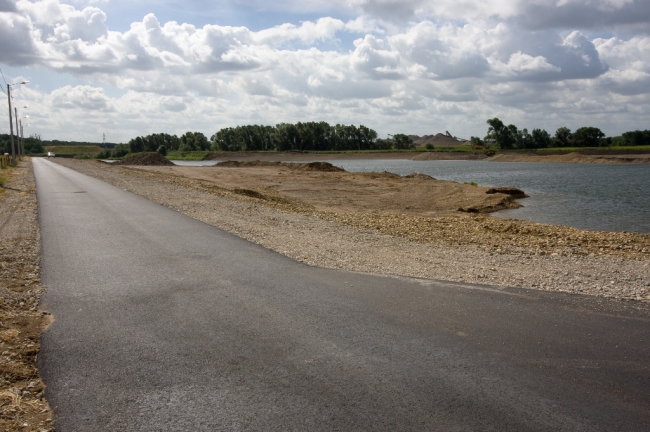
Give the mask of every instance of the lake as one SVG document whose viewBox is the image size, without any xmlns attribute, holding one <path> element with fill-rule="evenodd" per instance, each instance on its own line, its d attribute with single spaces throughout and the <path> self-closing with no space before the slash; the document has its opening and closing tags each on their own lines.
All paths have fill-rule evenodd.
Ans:
<svg viewBox="0 0 650 432">
<path fill-rule="evenodd" d="M 438 179 L 462 182 L 474 182 L 481 186 L 511 186 L 524 190 L 530 197 L 519 201 L 525 207 L 518 209 L 495 212 L 493 216 L 529 220 L 544 223 L 567 225 L 589 230 L 641 232 L 650 234 L 650 164 L 592 164 L 495 162 L 477 161 L 421 161 L 399 160 L 331 160 L 327 161 L 350 172 L 379 172 L 386 171 L 402 175 L 413 173 L 426 174 Z M 218 161 L 174 161 L 177 165 L 192 166 L 215 165 Z"/>
<path fill-rule="evenodd" d="M 459 182 L 474 182 L 482 186 L 511 186 L 524 190 L 530 197 L 519 201 L 525 207 L 497 212 L 494 216 L 573 226 L 578 228 L 602 231 L 622 231 L 650 233 L 650 164 L 633 165 L 621 164 L 614 165 L 551 163 L 529 162 L 441 161 L 378 160 L 350 161 L 335 160 L 329 162 L 346 170 L 355 172 L 386 171 L 402 175 L 417 173 L 426 174 L 441 180 L 451 180 Z"/>
</svg>

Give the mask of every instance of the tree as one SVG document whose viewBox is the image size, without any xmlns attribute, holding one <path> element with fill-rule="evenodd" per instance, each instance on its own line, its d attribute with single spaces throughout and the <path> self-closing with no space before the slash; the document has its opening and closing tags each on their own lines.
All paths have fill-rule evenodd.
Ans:
<svg viewBox="0 0 650 432">
<path fill-rule="evenodd" d="M 181 144 L 179 150 L 184 151 L 188 151 L 207 150 L 210 148 L 210 144 L 207 138 L 203 133 L 199 132 L 190 132 L 188 131 L 180 137 Z"/>
<path fill-rule="evenodd" d="M 157 149 L 157 153 L 161 154 L 162 156 L 166 156 L 167 154 L 167 150 L 165 146 L 163 145 L 162 145 Z"/>
<path fill-rule="evenodd" d="M 573 132 L 573 145 L 580 147 L 596 147 L 601 145 L 601 140 L 606 136 L 599 128 L 593 127 L 582 127 Z"/>
<path fill-rule="evenodd" d="M 144 140 L 139 136 L 135 138 L 130 140 L 129 143 L 130 152 L 132 153 L 136 153 L 143 152 L 145 147 L 144 144 Z"/>
<path fill-rule="evenodd" d="M 126 156 L 129 152 L 130 149 L 128 145 L 124 144 L 117 144 L 112 150 L 110 156 L 107 157 L 115 157 L 117 158 Z"/>
<path fill-rule="evenodd" d="M 561 127 L 557 129 L 554 138 L 554 145 L 557 147 L 566 147 L 570 146 L 573 134 L 572 134 L 570 129 L 566 127 Z"/>
<path fill-rule="evenodd" d="M 515 147 L 517 128 L 513 125 L 506 126 L 499 118 L 487 119 L 487 124 L 489 125 L 488 132 L 485 138 L 487 140 L 493 140 L 502 149 L 511 149 Z"/>
<path fill-rule="evenodd" d="M 393 145 L 395 149 L 407 149 L 412 148 L 415 146 L 412 139 L 407 135 L 405 134 L 395 134 L 393 137 Z"/>
<path fill-rule="evenodd" d="M 552 139 L 550 135 L 546 130 L 540 129 L 533 129 L 531 136 L 531 143 L 533 148 L 545 148 L 550 147 L 552 143 Z"/>
<path fill-rule="evenodd" d="M 630 131 L 622 133 L 623 141 L 623 145 L 635 146 L 646 145 L 650 144 L 650 130 L 636 130 L 634 131 Z"/>
<path fill-rule="evenodd" d="M 521 149 L 530 148 L 532 147 L 532 138 L 526 127 L 522 130 L 518 130 L 516 126 L 511 124 L 508 128 L 511 137 L 513 141 L 513 147 Z"/>
</svg>

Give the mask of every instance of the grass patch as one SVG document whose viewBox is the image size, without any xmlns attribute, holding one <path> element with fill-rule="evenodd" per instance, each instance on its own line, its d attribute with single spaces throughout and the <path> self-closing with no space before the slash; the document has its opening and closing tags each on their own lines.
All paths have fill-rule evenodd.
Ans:
<svg viewBox="0 0 650 432">
<path fill-rule="evenodd" d="M 176 160 L 197 161 L 201 161 L 205 159 L 208 154 L 215 153 L 210 151 L 193 151 L 189 152 L 169 151 L 165 157 L 169 160 Z"/>
<path fill-rule="evenodd" d="M 94 155 L 104 150 L 98 146 L 87 145 L 89 146 L 44 146 L 44 150 L 47 152 L 52 152 L 56 154 L 65 155 Z"/>
<path fill-rule="evenodd" d="M 4 187 L 7 182 L 11 180 L 11 178 L 13 175 L 13 168 L 9 167 L 10 168 L 2 169 L 0 171 L 0 196 L 3 196 L 5 193 Z"/>
</svg>

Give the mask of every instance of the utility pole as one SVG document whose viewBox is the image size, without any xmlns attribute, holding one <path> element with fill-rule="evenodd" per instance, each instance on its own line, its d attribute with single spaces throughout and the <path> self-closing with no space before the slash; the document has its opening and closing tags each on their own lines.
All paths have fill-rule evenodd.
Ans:
<svg viewBox="0 0 650 432">
<path fill-rule="evenodd" d="M 20 147 L 21 149 L 20 141 L 19 126 L 18 124 L 19 120 L 17 111 L 17 107 L 14 107 L 14 111 L 15 115 L 14 119 L 16 123 L 16 136 L 17 144 L 16 142 L 17 150 L 17 156 L 19 160 L 22 160 Z"/>
<path fill-rule="evenodd" d="M 12 165 L 16 167 L 16 161 L 15 148 L 13 136 L 13 121 L 12 117 L 11 100 L 10 86 L 11 85 L 7 84 L 7 92 L 9 107 L 9 111 L 10 133 L 11 140 L 12 160 Z"/>
<path fill-rule="evenodd" d="M 24 137 L 22 122 L 22 119 L 18 122 L 20 123 L 20 127 L 21 145 L 21 152 L 23 157 L 25 157 Z"/>
</svg>

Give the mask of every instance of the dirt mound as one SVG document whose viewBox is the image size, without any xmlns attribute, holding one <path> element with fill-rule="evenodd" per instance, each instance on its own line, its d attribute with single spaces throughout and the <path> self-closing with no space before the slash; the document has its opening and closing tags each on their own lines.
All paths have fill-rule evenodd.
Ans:
<svg viewBox="0 0 650 432">
<path fill-rule="evenodd" d="M 114 165 L 125 165 L 148 166 L 172 166 L 175 164 L 158 153 L 139 153 L 128 157 L 120 161 L 115 162 Z"/>
<path fill-rule="evenodd" d="M 405 178 L 408 178 L 421 180 L 425 181 L 432 180 L 436 180 L 436 179 L 428 175 L 419 173 L 412 173 L 410 174 L 405 176 Z"/>
<path fill-rule="evenodd" d="M 376 172 L 362 173 L 359 175 L 364 175 L 372 179 L 401 179 L 401 175 L 393 173 L 386 171 L 382 171 L 384 172 Z"/>
<path fill-rule="evenodd" d="M 255 161 L 226 161 L 216 164 L 217 167 L 262 167 L 266 166 L 277 167 L 284 167 L 294 171 L 308 171 L 331 172 L 342 172 L 346 170 L 335 166 L 330 163 L 326 162 L 297 163 L 275 162 L 261 161 L 257 160 Z"/>
<path fill-rule="evenodd" d="M 284 164 L 281 162 L 272 162 L 256 160 L 254 161 L 240 161 L 230 160 L 217 163 L 215 166 L 220 167 L 237 167 L 235 168 L 244 167 L 250 167 L 271 166 L 280 166 Z"/>
<path fill-rule="evenodd" d="M 310 163 L 294 163 L 286 164 L 290 169 L 300 171 L 308 171 L 331 172 L 344 172 L 345 170 L 341 168 L 335 166 L 330 163 L 326 162 L 312 162 Z"/>
<path fill-rule="evenodd" d="M 434 135 L 425 135 L 421 137 L 417 136 L 410 136 L 411 138 L 417 146 L 424 146 L 427 144 L 431 144 L 435 146 L 455 146 L 462 145 L 466 144 L 466 140 L 451 136 L 440 133 Z"/>
<path fill-rule="evenodd" d="M 498 187 L 496 188 L 491 188 L 486 191 L 486 194 L 493 194 L 500 193 L 512 196 L 514 198 L 525 198 L 530 197 L 521 190 L 517 188 L 511 187 Z"/>
</svg>

